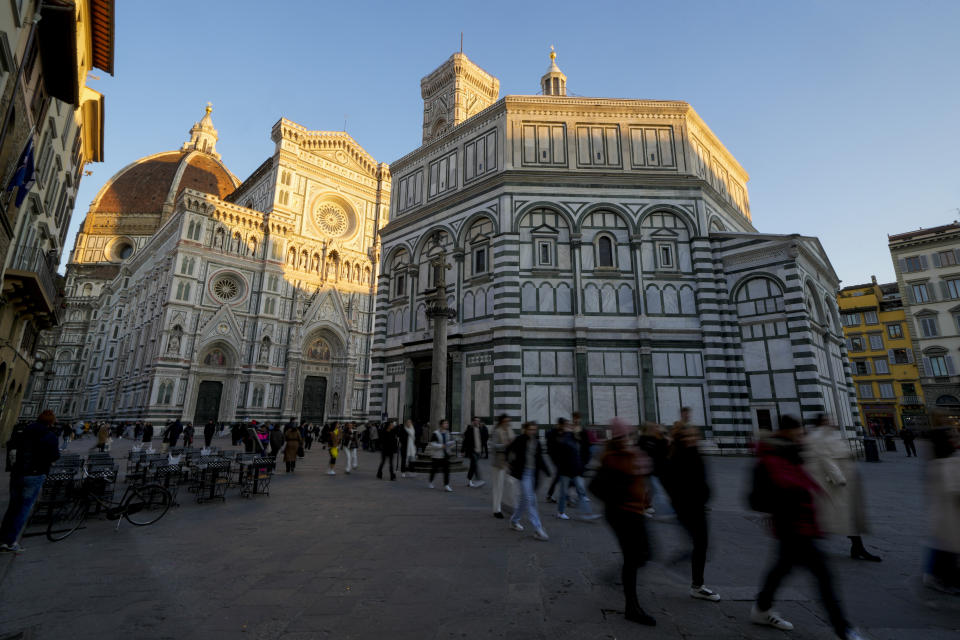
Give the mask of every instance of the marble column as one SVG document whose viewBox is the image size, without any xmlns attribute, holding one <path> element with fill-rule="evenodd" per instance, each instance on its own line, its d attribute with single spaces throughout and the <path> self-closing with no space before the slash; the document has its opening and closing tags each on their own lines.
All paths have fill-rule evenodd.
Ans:
<svg viewBox="0 0 960 640">
<path fill-rule="evenodd" d="M 443 251 L 431 260 L 430 268 L 433 269 L 435 286 L 430 295 L 427 306 L 426 315 L 433 320 L 433 352 L 432 357 L 430 418 L 431 424 L 435 429 L 442 419 L 448 419 L 446 412 L 446 401 L 447 345 L 448 321 L 457 314 L 455 310 L 447 306 L 446 297 L 446 271 L 452 267 L 445 260 L 445 255 Z"/>
</svg>

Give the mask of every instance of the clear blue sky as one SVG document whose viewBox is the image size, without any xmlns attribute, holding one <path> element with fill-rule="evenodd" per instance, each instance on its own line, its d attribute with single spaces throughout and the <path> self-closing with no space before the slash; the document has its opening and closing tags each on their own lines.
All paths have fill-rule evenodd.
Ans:
<svg viewBox="0 0 960 640">
<path fill-rule="evenodd" d="M 571 92 L 584 96 L 685 100 L 691 104 L 750 174 L 749 188 L 754 224 L 762 232 L 818 235 L 845 285 L 894 278 L 885 235 L 960 219 L 960 83 L 960 2 L 704 1 L 422 3 L 418 2 L 167 2 L 117 2 L 115 76 L 89 82 L 106 96 L 105 162 L 87 166 L 94 172 L 82 181 L 67 250 L 89 203 L 106 180 L 129 162 L 148 154 L 180 147 L 209 99 L 220 138 L 218 149 L 228 167 L 243 180 L 273 151 L 269 129 L 281 115 L 316 130 L 341 130 L 347 117 L 347 131 L 378 161 L 392 162 L 419 145 L 422 120 L 419 80 L 458 49 L 461 30 L 466 55 L 501 80 L 501 95 L 536 93 L 553 43 Z"/>
</svg>

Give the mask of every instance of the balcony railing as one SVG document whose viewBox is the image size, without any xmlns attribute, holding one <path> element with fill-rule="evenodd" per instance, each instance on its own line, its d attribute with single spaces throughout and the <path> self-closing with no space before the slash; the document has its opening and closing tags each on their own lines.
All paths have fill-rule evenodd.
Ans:
<svg viewBox="0 0 960 640">
<path fill-rule="evenodd" d="M 23 249 L 16 255 L 7 270 L 5 278 L 10 279 L 16 278 L 22 281 L 33 281 L 23 283 L 31 289 L 38 289 L 43 298 L 44 313 L 50 314 L 53 324 L 58 324 L 62 310 L 62 302 L 57 282 L 58 277 L 56 273 L 56 257 L 38 248 Z"/>
<path fill-rule="evenodd" d="M 904 396 L 899 396 L 899 405 L 922 405 L 923 401 L 921 397 L 917 395 L 908 395 Z"/>
</svg>

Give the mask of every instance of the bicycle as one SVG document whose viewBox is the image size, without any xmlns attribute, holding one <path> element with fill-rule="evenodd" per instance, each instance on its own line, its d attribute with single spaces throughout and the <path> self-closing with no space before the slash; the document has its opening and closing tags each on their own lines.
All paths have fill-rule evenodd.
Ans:
<svg viewBox="0 0 960 640">
<path fill-rule="evenodd" d="M 52 542 L 64 540 L 81 527 L 90 513 L 91 508 L 94 504 L 103 509 L 104 516 L 110 520 L 117 518 L 117 530 L 123 518 L 135 526 L 146 526 L 156 523 L 165 515 L 172 503 L 171 493 L 159 484 L 128 485 L 119 502 L 104 499 L 93 490 L 97 480 L 111 481 L 115 480 L 115 474 L 105 477 L 91 476 L 84 468 L 83 478 L 75 496 L 52 510 L 46 533 L 47 538 Z"/>
</svg>

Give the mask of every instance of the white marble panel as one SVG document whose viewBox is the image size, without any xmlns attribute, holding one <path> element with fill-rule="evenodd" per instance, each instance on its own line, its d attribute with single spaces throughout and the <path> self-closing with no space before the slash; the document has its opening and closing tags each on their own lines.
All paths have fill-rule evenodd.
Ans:
<svg viewBox="0 0 960 640">
<path fill-rule="evenodd" d="M 550 420 L 549 409 L 549 387 L 544 385 L 536 385 L 528 384 L 525 391 L 526 401 L 526 419 L 536 421 L 543 424 L 549 424 Z"/>
<path fill-rule="evenodd" d="M 594 423 L 601 424 L 607 424 L 615 415 L 615 408 L 614 387 L 611 385 L 593 385 L 591 388 L 592 393 L 593 415 Z"/>
<path fill-rule="evenodd" d="M 625 376 L 634 376 L 638 375 L 638 357 L 637 352 L 622 352 L 622 374 Z"/>
<path fill-rule="evenodd" d="M 523 285 L 521 292 L 521 311 L 531 311 L 535 312 L 537 309 L 537 291 L 536 286 L 528 282 Z"/>
<path fill-rule="evenodd" d="M 669 376 L 668 358 L 668 354 L 656 352 L 652 354 L 652 362 L 653 374 L 656 376 Z"/>
<path fill-rule="evenodd" d="M 540 371 L 539 364 L 539 352 L 535 351 L 523 351 L 523 375 L 539 375 Z"/>
<path fill-rule="evenodd" d="M 669 375 L 674 376 L 688 376 L 685 361 L 684 354 L 678 352 L 668 353 L 669 361 Z"/>
<path fill-rule="evenodd" d="M 680 388 L 680 398 L 682 407 L 689 407 L 691 410 L 691 418 L 694 424 L 702 426 L 706 424 L 706 418 L 704 409 L 703 388 L 700 386 L 685 386 Z"/>
<path fill-rule="evenodd" d="M 388 417 L 396 418 L 399 417 L 399 387 L 391 387 L 387 389 L 387 411 Z"/>
<path fill-rule="evenodd" d="M 556 354 L 552 351 L 544 351 L 540 353 L 540 375 L 556 375 Z"/>
<path fill-rule="evenodd" d="M 557 352 L 557 374 L 563 376 L 570 376 L 574 375 L 574 356 L 573 352 L 567 351 Z"/>
<path fill-rule="evenodd" d="M 622 375 L 622 371 L 620 357 L 620 352 L 603 352 L 604 364 L 604 369 L 605 375 L 611 375 L 618 376 Z"/>
<path fill-rule="evenodd" d="M 472 392 L 473 400 L 472 406 L 473 408 L 473 414 L 479 416 L 489 416 L 491 411 L 490 396 L 490 379 L 474 380 Z"/>
<path fill-rule="evenodd" d="M 768 366 L 766 359 L 766 347 L 764 341 L 743 342 L 743 350 L 744 366 L 746 371 L 768 371 Z"/>
<path fill-rule="evenodd" d="M 638 395 L 637 387 L 633 385 L 620 385 L 615 388 L 616 415 L 632 425 L 637 425 L 640 421 Z"/>
<path fill-rule="evenodd" d="M 601 352 L 592 351 L 587 353 L 588 374 L 592 376 L 596 375 L 598 376 L 603 375 L 604 370 L 603 359 L 603 353 Z"/>
<path fill-rule="evenodd" d="M 555 422 L 560 417 L 571 418 L 573 403 L 572 385 L 551 385 L 549 394 L 550 400 L 550 421 Z"/>
<path fill-rule="evenodd" d="M 788 338 L 778 338 L 776 339 L 767 340 L 767 344 L 769 349 L 771 366 L 773 370 L 782 369 L 793 369 L 794 364 L 792 347 Z"/>
<path fill-rule="evenodd" d="M 681 406 L 680 401 L 679 388 L 670 386 L 658 386 L 657 393 L 658 421 L 663 424 L 672 424 L 679 416 L 679 411 Z"/>
<path fill-rule="evenodd" d="M 787 373 L 777 373 L 773 375 L 776 397 L 781 399 L 796 398 L 797 394 L 794 375 L 791 371 Z"/>
<path fill-rule="evenodd" d="M 557 312 L 563 312 L 568 313 L 572 311 L 571 302 L 571 290 L 569 286 L 565 284 L 559 284 L 556 290 L 556 308 Z"/>
<path fill-rule="evenodd" d="M 765 373 L 761 374 L 749 375 L 751 398 L 757 400 L 768 399 L 772 397 L 772 393 L 769 375 Z"/>
</svg>

